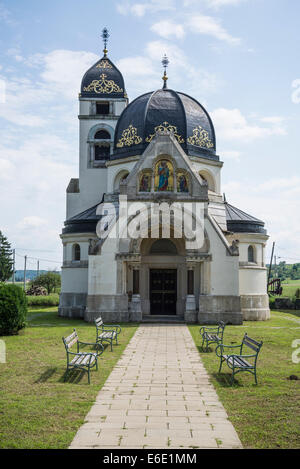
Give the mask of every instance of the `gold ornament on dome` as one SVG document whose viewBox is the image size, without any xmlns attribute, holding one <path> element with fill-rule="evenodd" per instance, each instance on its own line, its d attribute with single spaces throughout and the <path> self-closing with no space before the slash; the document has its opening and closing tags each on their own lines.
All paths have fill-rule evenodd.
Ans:
<svg viewBox="0 0 300 469">
<path fill-rule="evenodd" d="M 111 69 L 113 68 L 109 61 L 106 59 L 102 59 L 96 67 L 96 68 L 107 69 Z"/>
<path fill-rule="evenodd" d="M 172 125 L 171 125 L 166 121 L 154 128 L 155 133 L 150 135 L 145 139 L 147 141 L 146 142 L 150 143 L 155 136 L 157 134 L 161 133 L 168 132 L 174 135 L 179 143 L 184 143 L 184 140 L 182 136 L 178 134 L 176 126 Z"/>
<path fill-rule="evenodd" d="M 101 80 L 93 80 L 88 87 L 85 87 L 84 90 L 86 92 L 94 92 L 98 94 L 102 94 L 121 93 L 123 92 L 123 89 L 118 86 L 113 80 L 106 80 L 107 76 L 104 73 L 100 75 Z"/>
<path fill-rule="evenodd" d="M 118 148 L 123 148 L 124 146 L 128 146 L 137 145 L 142 142 L 142 138 L 138 136 L 137 132 L 137 128 L 133 127 L 130 123 L 129 127 L 122 132 L 122 136 L 117 145 Z"/>
<path fill-rule="evenodd" d="M 194 129 L 193 130 L 193 135 L 188 138 L 187 141 L 189 144 L 204 148 L 208 148 L 209 149 L 214 147 L 214 145 L 212 141 L 211 141 L 209 137 L 209 133 L 199 125 Z"/>
</svg>

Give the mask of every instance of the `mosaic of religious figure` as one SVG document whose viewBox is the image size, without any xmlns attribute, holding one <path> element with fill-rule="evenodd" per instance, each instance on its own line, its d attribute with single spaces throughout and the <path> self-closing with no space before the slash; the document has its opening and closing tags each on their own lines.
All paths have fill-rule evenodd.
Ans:
<svg viewBox="0 0 300 469">
<path fill-rule="evenodd" d="M 139 191 L 142 192 L 150 192 L 151 190 L 151 174 L 149 173 L 144 173 L 141 178 L 140 180 L 140 184 Z"/>
<path fill-rule="evenodd" d="M 186 193 L 189 191 L 188 188 L 187 180 L 185 175 L 181 173 L 179 173 L 177 177 L 177 192 Z"/>
<path fill-rule="evenodd" d="M 173 168 L 170 162 L 166 160 L 162 160 L 157 163 L 156 167 L 155 178 L 155 187 L 157 191 L 172 191 L 173 189 Z"/>
</svg>

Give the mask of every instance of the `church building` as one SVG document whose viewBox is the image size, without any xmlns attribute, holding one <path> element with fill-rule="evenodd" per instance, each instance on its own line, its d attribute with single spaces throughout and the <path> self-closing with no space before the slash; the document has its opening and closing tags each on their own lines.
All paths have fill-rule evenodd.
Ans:
<svg viewBox="0 0 300 469">
<path fill-rule="evenodd" d="M 268 238 L 264 222 L 232 205 L 222 194 L 221 185 L 222 162 L 217 154 L 215 129 L 209 114 L 197 100 L 183 92 L 174 91 L 168 87 L 167 67 L 168 59 L 164 56 L 163 65 L 165 70 L 161 89 L 143 94 L 129 103 L 122 74 L 109 58 L 107 48 L 108 31 L 103 29 L 104 56 L 87 71 L 83 78 L 79 98 L 80 145 L 79 152 L 79 178 L 71 179 L 67 189 L 67 214 L 61 236 L 63 248 L 62 285 L 59 309 L 60 316 L 79 318 L 90 321 L 101 315 L 105 322 L 171 320 L 214 325 L 219 320 L 234 324 L 242 324 L 243 320 L 269 320 L 270 314 L 267 287 L 267 271 L 265 261 L 265 251 Z M 168 231 L 163 228 L 161 213 L 149 221 L 148 229 L 133 237 L 123 230 L 143 212 L 147 221 L 153 204 L 161 204 L 165 207 L 201 206 L 203 215 L 203 239 L 201 245 L 195 247 L 185 233 L 179 236 L 182 220 L 173 210 L 169 218 Z M 141 207 L 135 215 L 132 211 L 122 228 L 122 236 L 109 236 L 121 219 L 121 201 L 126 201 L 128 207 Z"/>
</svg>

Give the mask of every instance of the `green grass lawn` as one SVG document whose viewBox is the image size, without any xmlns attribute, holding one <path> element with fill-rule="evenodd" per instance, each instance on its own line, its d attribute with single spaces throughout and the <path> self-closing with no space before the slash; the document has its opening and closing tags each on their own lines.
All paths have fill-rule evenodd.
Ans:
<svg viewBox="0 0 300 469">
<path fill-rule="evenodd" d="M 138 324 L 121 324 L 122 330 L 118 346 L 115 345 L 113 353 L 108 346 L 99 360 L 99 371 L 91 370 L 91 385 L 88 385 L 87 374 L 78 370 L 71 372 L 67 381 L 63 382 L 66 366 L 66 352 L 61 338 L 70 334 L 75 327 L 81 341 L 92 342 L 96 339 L 95 326 L 82 321 L 57 317 L 57 308 L 31 308 L 29 314 L 28 327 L 20 332 L 18 336 L 0 338 L 6 342 L 7 364 L 0 364 L 0 448 L 67 448 L 77 431 L 84 421 L 85 416 L 94 402 L 97 395 L 137 328 Z"/>
<path fill-rule="evenodd" d="M 236 345 L 240 343 L 245 332 L 256 340 L 263 340 L 264 343 L 258 359 L 258 387 L 254 383 L 254 376 L 244 372 L 237 375 L 235 384 L 230 388 L 230 371 L 226 364 L 223 364 L 222 373 L 218 375 L 219 360 L 216 356 L 212 345 L 213 352 L 202 353 L 199 331 L 199 326 L 189 326 L 191 333 L 198 348 L 206 368 L 210 375 L 217 392 L 245 448 L 300 448 L 300 381 L 292 381 L 288 379 L 291 375 L 296 375 L 300 378 L 300 364 L 293 364 L 292 359 L 293 348 L 291 343 L 296 339 L 300 339 L 300 312 L 272 312 L 272 319 L 267 322 L 244 322 L 243 326 L 227 326 L 224 335 L 224 343 L 230 345 Z"/>
<path fill-rule="evenodd" d="M 283 297 L 291 297 L 295 296 L 295 293 L 298 288 L 300 288 L 300 280 L 290 280 L 282 282 L 283 293 L 282 294 Z"/>
</svg>

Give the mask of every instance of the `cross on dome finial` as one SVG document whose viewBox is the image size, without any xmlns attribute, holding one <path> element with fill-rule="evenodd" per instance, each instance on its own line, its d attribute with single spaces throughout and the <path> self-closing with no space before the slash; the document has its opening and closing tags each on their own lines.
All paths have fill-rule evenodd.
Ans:
<svg viewBox="0 0 300 469">
<path fill-rule="evenodd" d="M 169 64 L 169 60 L 166 54 L 163 56 L 162 63 L 162 64 L 164 68 L 164 74 L 163 78 L 162 78 L 164 82 L 163 89 L 166 89 L 167 87 L 167 79 L 168 81 L 167 72 L 167 68 Z"/>
<path fill-rule="evenodd" d="M 102 30 L 102 34 L 101 36 L 103 40 L 104 44 L 104 50 L 103 50 L 105 58 L 107 55 L 107 51 L 108 53 L 107 47 L 107 43 L 110 36 L 110 35 L 107 28 L 106 27 Z"/>
</svg>

